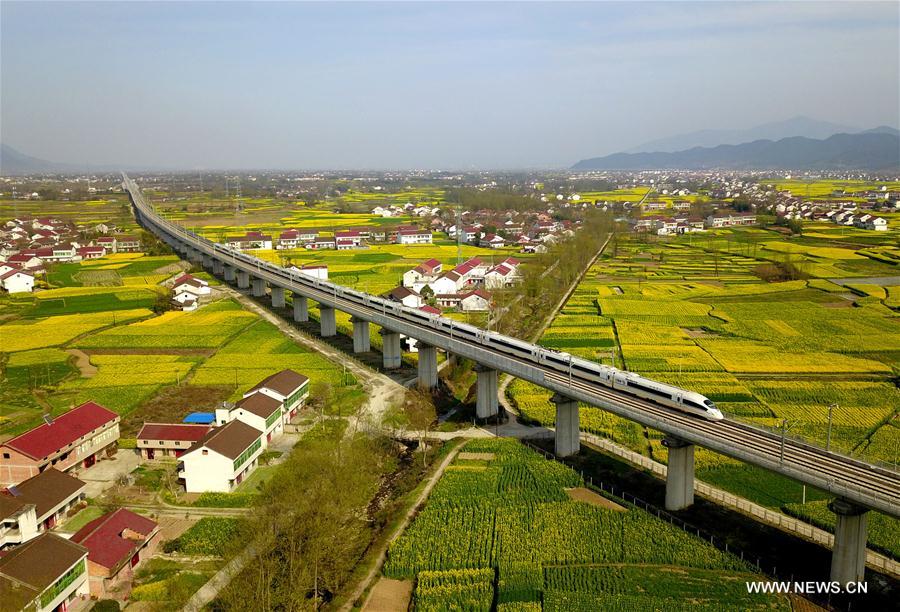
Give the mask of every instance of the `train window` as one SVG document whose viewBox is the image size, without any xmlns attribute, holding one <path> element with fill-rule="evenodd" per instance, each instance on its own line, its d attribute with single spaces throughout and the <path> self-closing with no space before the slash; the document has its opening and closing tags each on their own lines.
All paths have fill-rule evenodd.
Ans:
<svg viewBox="0 0 900 612">
<path fill-rule="evenodd" d="M 660 391 L 656 389 L 643 385 L 638 384 L 632 382 L 631 385 L 643 391 L 663 397 L 671 399 L 672 396 L 671 393 Z"/>
</svg>

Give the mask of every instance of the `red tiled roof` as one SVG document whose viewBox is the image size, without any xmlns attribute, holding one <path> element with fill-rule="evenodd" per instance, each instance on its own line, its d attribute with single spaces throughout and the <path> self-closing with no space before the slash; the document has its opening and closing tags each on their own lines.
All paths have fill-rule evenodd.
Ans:
<svg viewBox="0 0 900 612">
<path fill-rule="evenodd" d="M 203 437 L 210 429 L 209 425 L 183 424 L 145 423 L 136 438 L 140 440 L 174 440 L 195 442 Z"/>
<path fill-rule="evenodd" d="M 441 310 L 435 307 L 428 305 L 423 305 L 418 309 L 427 313 L 439 315 L 443 313 Z"/>
<path fill-rule="evenodd" d="M 71 537 L 71 541 L 80 544 L 88 549 L 88 560 L 106 568 L 116 568 L 129 559 L 158 527 L 157 523 L 124 508 L 121 508 L 88 523 Z M 127 529 L 144 537 L 140 540 L 123 537 L 123 532 Z"/>
<path fill-rule="evenodd" d="M 438 260 L 433 258 L 424 262 L 420 265 L 433 270 L 435 268 L 441 265 L 441 262 Z"/>
<path fill-rule="evenodd" d="M 43 424 L 29 431 L 9 440 L 3 445 L 16 450 L 34 459 L 38 460 L 48 456 L 94 430 L 118 418 L 117 414 L 93 402 L 89 401 L 55 418 L 51 424 Z"/>
<path fill-rule="evenodd" d="M 26 276 L 33 277 L 33 275 L 28 272 L 16 269 L 9 271 L 2 275 L 0 275 L 0 280 L 13 276 L 17 274 L 21 274 Z"/>
</svg>

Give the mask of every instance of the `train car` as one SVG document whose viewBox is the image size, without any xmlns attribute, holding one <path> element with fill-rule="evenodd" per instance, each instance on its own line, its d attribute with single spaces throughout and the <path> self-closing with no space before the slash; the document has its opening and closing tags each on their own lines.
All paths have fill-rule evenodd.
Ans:
<svg viewBox="0 0 900 612">
<path fill-rule="evenodd" d="M 700 394 L 669 385 L 650 380 L 635 374 L 621 371 L 617 371 L 613 378 L 613 388 L 620 391 L 684 412 L 700 416 L 709 420 L 715 421 L 724 419 L 724 416 L 711 400 Z"/>
</svg>

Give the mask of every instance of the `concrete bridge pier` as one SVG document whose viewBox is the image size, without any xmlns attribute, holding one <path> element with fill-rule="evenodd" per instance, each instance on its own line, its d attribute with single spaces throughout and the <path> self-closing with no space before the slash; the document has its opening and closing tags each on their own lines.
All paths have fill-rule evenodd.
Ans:
<svg viewBox="0 0 900 612">
<path fill-rule="evenodd" d="M 223 275 L 224 267 L 224 262 L 217 258 L 213 258 L 212 265 L 212 270 L 214 275 L 219 276 Z"/>
<path fill-rule="evenodd" d="M 662 442 L 668 449 L 668 459 L 665 506 L 666 510 L 675 511 L 686 508 L 693 504 L 694 498 L 694 445 L 680 439 L 672 437 L 665 437 Z"/>
<path fill-rule="evenodd" d="M 237 280 L 237 285 L 239 289 L 248 289 L 250 286 L 250 277 L 249 273 L 243 270 L 236 270 Z"/>
<path fill-rule="evenodd" d="M 336 335 L 336 313 L 334 308 L 332 307 L 320 304 L 319 306 L 320 314 L 320 332 L 322 337 L 331 337 Z"/>
<path fill-rule="evenodd" d="M 557 457 L 566 457 L 579 453 L 580 447 L 579 407 L 577 400 L 570 398 L 559 393 L 555 393 L 550 399 L 556 406 L 555 444 L 554 451 Z"/>
<path fill-rule="evenodd" d="M 498 414 L 498 374 L 496 370 L 477 364 L 475 370 L 477 376 L 476 385 L 476 416 L 481 419 L 484 419 Z"/>
<path fill-rule="evenodd" d="M 386 369 L 398 369 L 401 365 L 401 359 L 402 355 L 401 351 L 400 334 L 384 328 L 382 328 L 379 332 L 382 337 L 383 367 Z"/>
<path fill-rule="evenodd" d="M 829 503 L 829 509 L 836 514 L 835 534 L 830 576 L 830 580 L 845 585 L 849 582 L 859 582 L 864 580 L 866 557 L 867 527 L 867 509 L 856 505 L 843 499 L 838 498 Z"/>
<path fill-rule="evenodd" d="M 188 256 L 189 260 L 193 263 L 203 263 L 204 258 L 202 254 L 199 250 L 195 249 L 189 249 L 189 253 Z"/>
<path fill-rule="evenodd" d="M 437 386 L 438 380 L 437 357 L 437 348 L 419 341 L 416 345 L 418 349 L 418 386 L 423 389 L 431 389 Z"/>
<path fill-rule="evenodd" d="M 266 285 L 265 279 L 253 277 L 251 284 L 251 295 L 254 297 L 262 297 L 265 295 Z"/>
<path fill-rule="evenodd" d="M 351 321 L 353 325 L 353 347 L 354 353 L 361 353 L 371 351 L 370 340 L 369 321 L 355 317 L 351 317 Z"/>
<path fill-rule="evenodd" d="M 202 267 L 207 270 L 211 270 L 213 267 L 213 257 L 206 254 L 202 254 Z"/>
<path fill-rule="evenodd" d="M 294 293 L 292 299 L 293 303 L 293 318 L 295 322 L 306 322 L 309 320 L 308 311 L 308 299 L 304 296 Z"/>
<path fill-rule="evenodd" d="M 271 297 L 272 307 L 277 308 L 283 308 L 285 305 L 285 289 L 281 287 L 271 286 Z"/>
<path fill-rule="evenodd" d="M 234 283 L 236 280 L 236 268 L 230 265 L 225 264 L 223 267 L 224 268 L 223 272 L 224 280 L 227 282 Z"/>
</svg>

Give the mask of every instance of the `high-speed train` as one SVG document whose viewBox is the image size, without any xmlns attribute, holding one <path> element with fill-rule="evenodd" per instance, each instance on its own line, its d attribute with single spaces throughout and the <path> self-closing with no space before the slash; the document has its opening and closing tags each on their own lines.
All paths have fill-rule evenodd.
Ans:
<svg viewBox="0 0 900 612">
<path fill-rule="evenodd" d="M 722 420 L 724 415 L 711 400 L 698 393 L 648 379 L 639 375 L 511 338 L 375 296 L 363 293 L 287 269 L 209 240 L 157 216 L 142 202 L 135 204 L 150 216 L 145 219 L 171 234 L 184 236 L 213 249 L 224 260 L 240 261 L 259 270 L 265 270 L 296 284 L 305 285 L 366 307 L 378 309 L 414 324 L 433 328 L 454 337 L 490 347 L 497 351 L 527 362 L 550 368 L 566 376 L 571 380 L 584 380 L 604 385 L 617 391 L 713 421 Z"/>
</svg>

